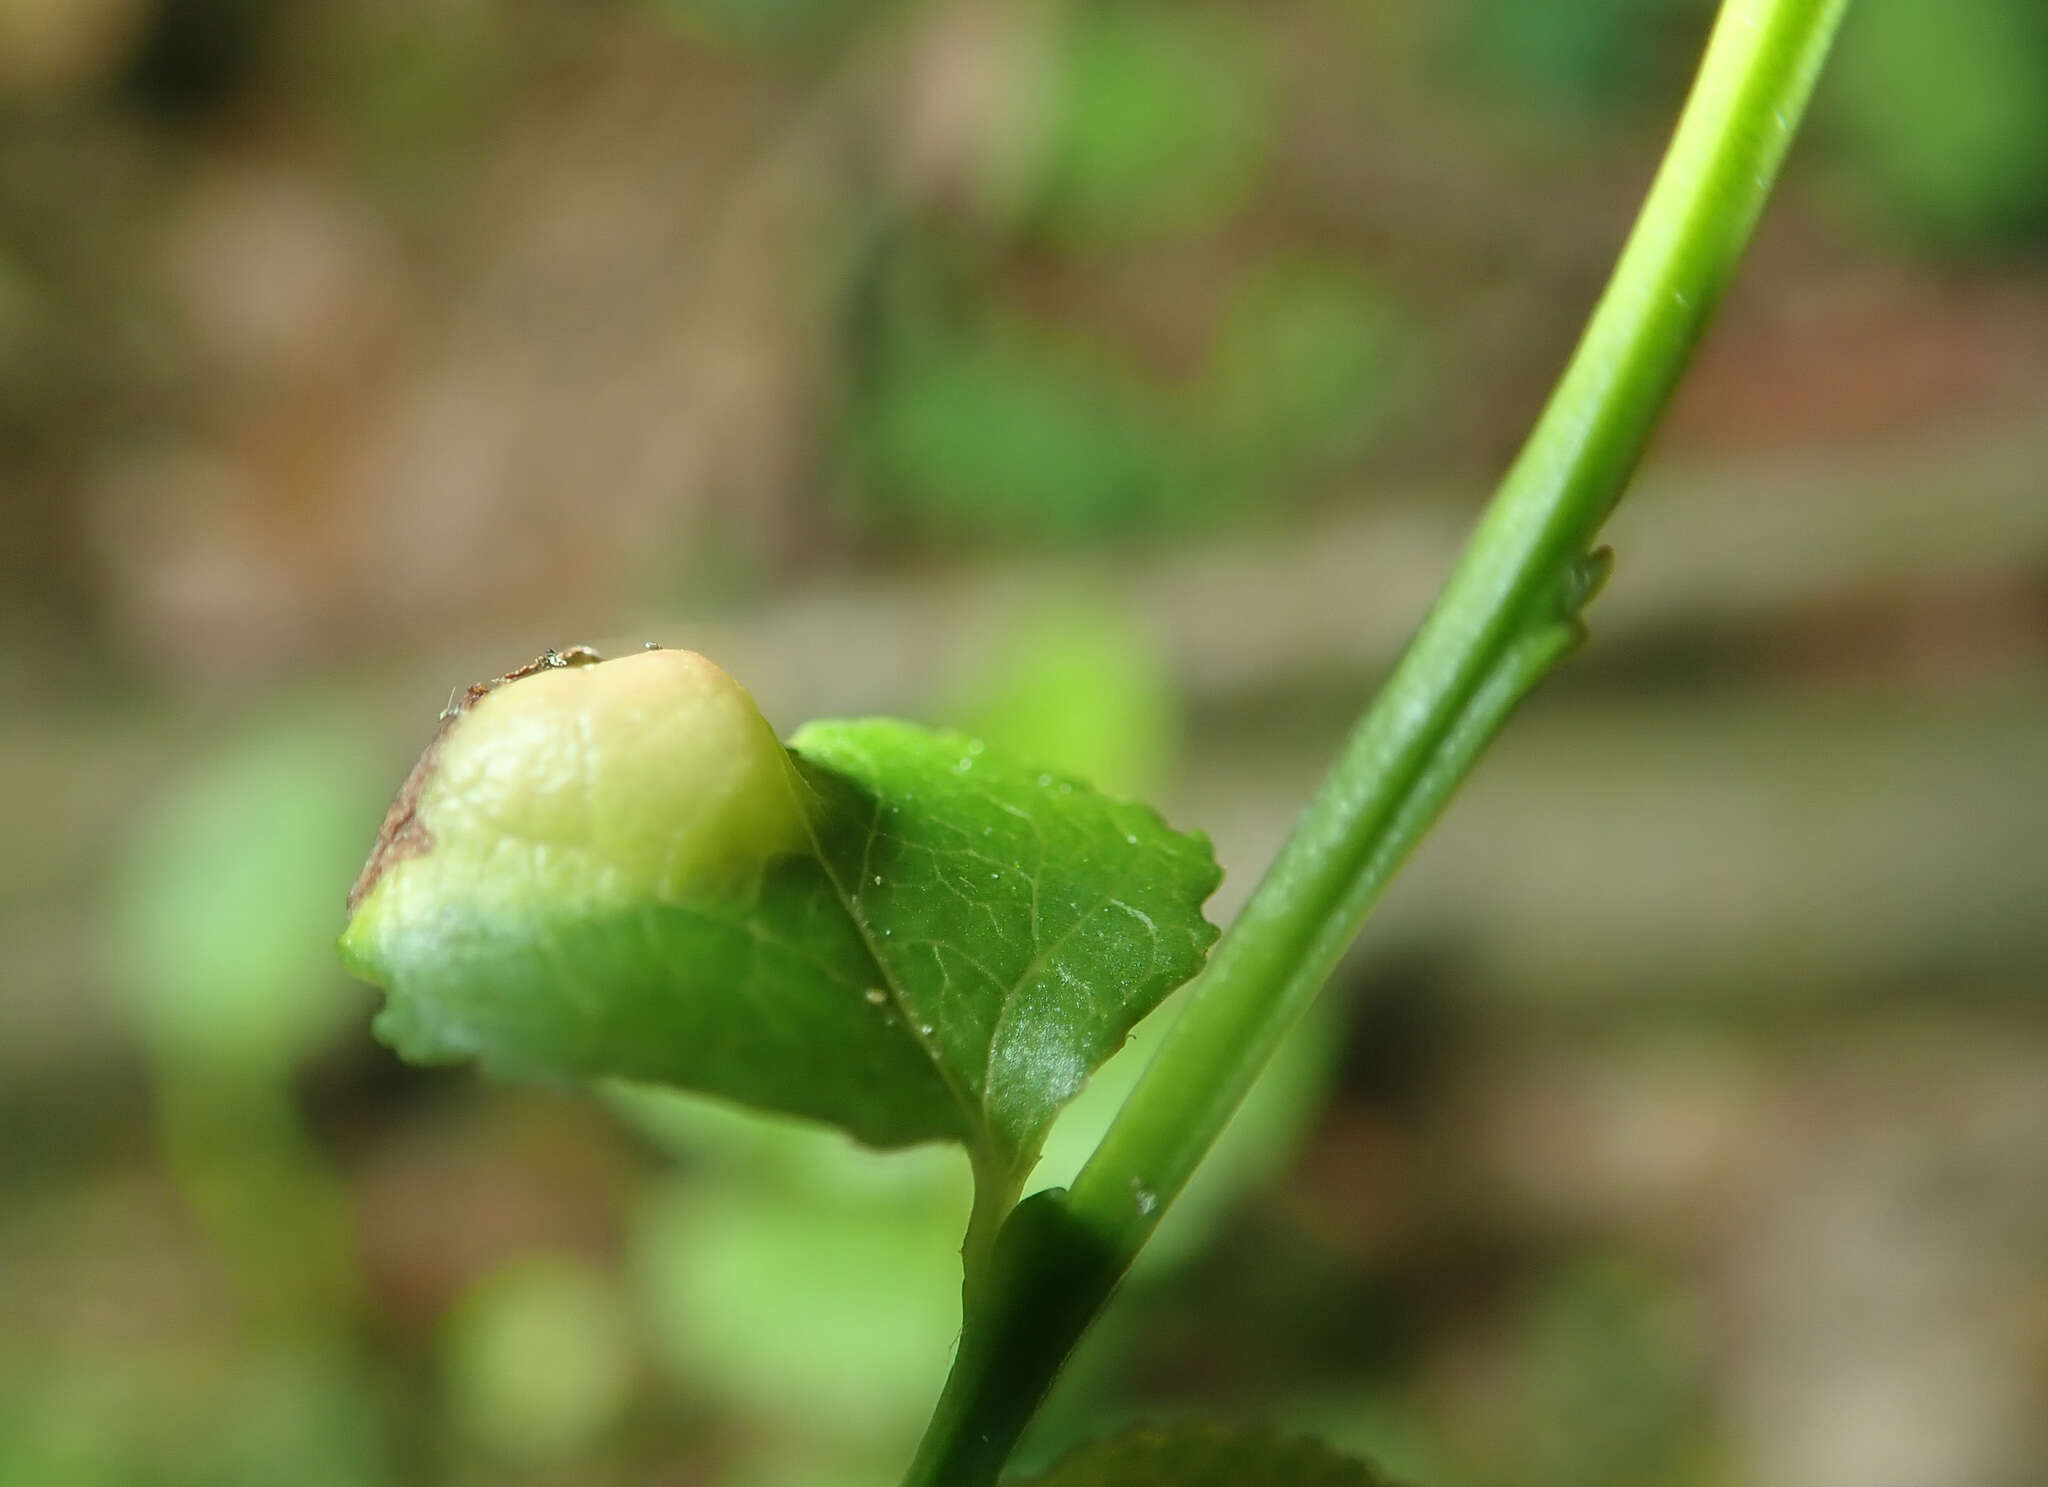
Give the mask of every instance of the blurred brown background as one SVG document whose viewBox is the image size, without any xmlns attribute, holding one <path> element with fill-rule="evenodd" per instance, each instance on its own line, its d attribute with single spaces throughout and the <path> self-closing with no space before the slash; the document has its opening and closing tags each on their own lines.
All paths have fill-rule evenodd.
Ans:
<svg viewBox="0 0 2048 1487">
<path fill-rule="evenodd" d="M 332 965 L 341 901 L 386 799 L 451 689 L 567 643 L 694 645 L 749 682 L 774 720 L 885 710 L 950 724 L 1159 802 L 1218 841 L 1231 914 L 1433 589 L 1566 354 L 1645 185 L 1709 19 L 1700 0 L 590 0 L 0 0 L 0 767 L 0 1480 L 10 1484 L 889 1484 L 945 1368 L 964 1175 L 946 1152 L 875 1159 L 824 1136 L 656 1098 L 596 1100 L 401 1068 L 368 1035 L 375 999 Z M 2048 1472 L 2048 14 L 2036 0 L 1860 0 L 1761 239 L 1612 535 L 1619 563 L 1587 649 L 1513 727 L 1413 867 L 1062 1388 L 1027 1455 L 1136 1417 L 1224 1411 L 1325 1433 L 1425 1487 L 2029 1487 Z M 1130 1068 L 1123 1059 L 1055 1141 L 1054 1181 Z"/>
</svg>

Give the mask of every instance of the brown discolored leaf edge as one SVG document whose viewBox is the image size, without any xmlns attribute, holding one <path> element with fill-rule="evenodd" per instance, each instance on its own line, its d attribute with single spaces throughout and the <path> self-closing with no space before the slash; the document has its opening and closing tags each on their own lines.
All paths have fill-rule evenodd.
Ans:
<svg viewBox="0 0 2048 1487">
<path fill-rule="evenodd" d="M 441 714 L 436 730 L 400 787 L 381 824 L 370 854 L 345 899 L 347 914 L 352 915 L 388 869 L 408 859 L 425 854 L 434 845 L 431 833 L 417 815 L 421 798 L 437 767 L 440 748 L 452 727 L 483 698 L 500 687 L 543 671 L 593 664 L 605 659 L 590 647 L 576 646 L 559 652 L 552 649 L 493 680 L 478 683 L 453 696 Z"/>
</svg>

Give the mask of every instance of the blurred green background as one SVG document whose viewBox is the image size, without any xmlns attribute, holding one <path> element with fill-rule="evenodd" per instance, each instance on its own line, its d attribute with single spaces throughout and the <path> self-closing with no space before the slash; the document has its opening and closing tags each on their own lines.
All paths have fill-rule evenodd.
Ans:
<svg viewBox="0 0 2048 1487">
<path fill-rule="evenodd" d="M 584 1097 L 402 1068 L 368 1037 L 374 998 L 334 966 L 342 894 L 448 690 L 567 643 L 694 645 L 748 680 L 775 721 L 885 710 L 970 729 L 1209 829 L 1231 873 L 1215 916 L 1231 914 L 1408 629 L 1562 361 L 1647 181 L 1711 9 L 1699 0 L 582 0 L 0 0 L 0 1149 L 0 1482 L 35 1487 L 548 1484 L 888 1487 L 915 1437 L 952 1343 L 965 1164 L 946 1151 L 877 1158 L 829 1136 L 639 1090 Z M 1318 1431 L 1426 1487 L 2029 1487 L 2048 1478 L 2048 13 L 2037 0 L 1861 0 L 1757 248 L 1612 535 L 1620 560 L 1586 653 L 1536 699 L 1428 844 L 1051 1403 L 1029 1457 L 1134 1418 L 1229 1412 Z M 1070 1172 L 1134 1064 L 1120 1059 L 1057 1132 L 1045 1180 Z"/>
</svg>

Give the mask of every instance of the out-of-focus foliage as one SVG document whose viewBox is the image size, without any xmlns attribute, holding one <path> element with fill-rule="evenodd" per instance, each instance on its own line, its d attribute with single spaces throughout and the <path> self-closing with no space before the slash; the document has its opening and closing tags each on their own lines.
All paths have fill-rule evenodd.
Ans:
<svg viewBox="0 0 2048 1487">
<path fill-rule="evenodd" d="M 706 1391 L 746 1414 L 882 1456 L 908 1448 L 944 1376 L 946 1345 L 959 1326 L 959 1246 L 966 1215 L 965 1168 L 955 1157 L 927 1153 L 894 1161 L 838 1148 L 809 1158 L 809 1183 L 743 1179 L 718 1185 L 679 1185 L 650 1194 L 636 1229 L 639 1274 L 663 1360 L 693 1390 Z M 815 1132 L 802 1132 L 806 1146 L 821 1141 Z"/>
<path fill-rule="evenodd" d="M 1211 1426 L 1144 1430 L 1081 1448 L 1046 1474 L 1031 1479 L 1035 1487 L 1230 1487 L 1253 1479 L 1277 1487 L 1380 1487 L 1385 1480 L 1364 1464 L 1343 1459 L 1318 1442 L 1306 1439 L 1282 1440 L 1266 1435 L 1233 1432 Z"/>
<path fill-rule="evenodd" d="M 1065 343 L 1043 329 L 1005 318 L 966 331 L 907 326 L 884 339 L 881 366 L 861 413 L 855 440 L 878 505 L 909 520 L 910 530 L 946 535 L 1095 539 L 1187 519 L 1190 499 L 1200 501 L 1201 476 L 1169 401 L 1136 371 L 1119 367 L 1078 339 Z"/>
<path fill-rule="evenodd" d="M 1583 0 L 1563 5 L 1525 4 L 1515 0 L 1473 0 L 1445 8 L 1443 23 L 1457 41 L 1457 53 L 1476 78 L 1499 84 L 1552 108 L 1611 117 L 1622 106 L 1639 109 L 1650 103 L 1686 64 L 1698 29 L 1713 12 L 1710 0 Z"/>
<path fill-rule="evenodd" d="M 890 1487 L 953 1342 L 966 1165 L 948 1149 L 874 1157 L 829 1134 L 661 1096 L 620 1118 L 566 1096 L 397 1067 L 328 954 L 378 814 L 453 687 L 574 641 L 694 645 L 748 676 L 785 732 L 809 717 L 893 713 L 967 733 L 1213 833 L 1229 918 L 1422 605 L 1567 349 L 1637 199 L 1712 10 L 1708 0 L 912 0 L 431 0 L 6 0 L 0 12 L 0 725 L 0 1482 L 88 1487 L 643 1487 Z M 2041 1372 L 2042 881 L 2048 364 L 2048 13 L 2037 0 L 1858 0 L 1784 190 L 1614 534 L 1620 561 L 1585 653 L 1517 724 L 1382 905 L 1366 944 L 1250 1103 L 1052 1399 L 1020 1472 L 1142 1420 L 1244 1417 L 1319 1436 L 1412 1486 L 2003 1487 L 2048 1479 Z M 1149 1020 L 1054 1124 L 1036 1182 L 1066 1181 L 1165 1029 Z"/>
<path fill-rule="evenodd" d="M 1077 580 L 1037 592 L 988 624 L 975 645 L 976 661 L 934 708 L 942 719 L 1018 759 L 1047 762 L 1118 798 L 1148 799 L 1170 779 L 1181 745 L 1182 720 L 1170 668 L 1129 612 L 1083 592 Z"/>
<path fill-rule="evenodd" d="M 348 1363 L 306 1349 L 255 1349 L 239 1362 L 189 1356 L 116 1360 L 101 1368 L 64 1366 L 9 1380 L 5 1409 L 0 1415 L 0 1480 L 66 1487 L 263 1487 L 287 1462 L 311 1487 L 378 1487 L 395 1481 L 377 1386 Z"/>
<path fill-rule="evenodd" d="M 1245 205 L 1267 156 L 1274 112 L 1270 81 L 1261 67 L 1264 37 L 1254 22 L 1215 8 L 1190 9 L 1150 0 L 1111 0 L 1069 7 L 1056 50 L 1051 124 L 1033 213 L 1043 230 L 1077 245 L 1215 228 Z"/>
<path fill-rule="evenodd" d="M 912 530 L 943 537 L 1050 538 L 1070 543 L 1203 526 L 1290 496 L 1307 478 L 1326 475 L 1368 450 L 1394 407 L 1413 403 L 1415 356 L 1396 309 L 1362 274 L 1332 265 L 1278 262 L 1253 269 L 1223 311 L 1199 373 L 1171 382 L 1078 330 L 1060 332 L 1017 315 L 999 315 L 960 326 L 886 298 L 887 323 L 854 434 L 874 503 Z"/>
<path fill-rule="evenodd" d="M 1829 117 L 1905 224 L 1953 248 L 2048 228 L 2048 10 L 2028 0 L 1957 0 L 1935 7 L 1904 0 L 1867 0 L 1848 23 L 1831 90 Z"/>
<path fill-rule="evenodd" d="M 453 186 L 461 164 L 512 97 L 519 57 L 503 27 L 502 8 L 486 0 L 437 0 L 422 8 L 332 7 L 317 35 L 323 60 L 315 75 L 329 91 L 330 107 L 345 124 L 364 171 L 401 200 Z"/>
<path fill-rule="evenodd" d="M 618 1419 L 630 1398 L 632 1357 L 623 1303 L 606 1273 L 566 1257 L 535 1254 L 519 1258 L 476 1281 L 448 1319 L 442 1341 L 443 1370 L 451 1423 L 469 1441 L 514 1465 L 568 1459 L 588 1450 Z"/>
<path fill-rule="evenodd" d="M 1262 268 L 1240 289 L 1215 340 L 1206 373 L 1193 398 L 1196 425 L 1204 430 L 1214 462 L 1254 498 L 1283 499 L 1287 492 L 1363 456 L 1395 410 L 1418 404 L 1421 360 L 1399 309 L 1382 289 L 1353 267 L 1329 262 L 1280 262 Z"/>
<path fill-rule="evenodd" d="M 240 1300 L 252 1322 L 318 1334 L 348 1325 L 357 1284 L 345 1230 L 347 1199 L 307 1139 L 289 1093 L 290 1079 L 364 1010 L 361 996 L 332 975 L 330 934 L 334 875 L 360 856 L 363 812 L 379 788 L 362 761 L 368 735 L 332 708 L 298 706 L 261 720 L 165 792 L 135 838 L 109 913 L 117 983 L 151 1052 L 160 1137 L 171 1171 L 233 1272 Z"/>
<path fill-rule="evenodd" d="M 140 825 L 113 909 L 113 943 L 121 989 L 163 1059 L 189 1067 L 285 1070 L 332 1041 L 345 1020 L 360 1015 L 364 1000 L 332 973 L 335 875 L 363 856 L 365 808 L 382 794 L 382 783 L 366 759 L 368 735 L 329 706 L 264 720 L 163 794 Z"/>
<path fill-rule="evenodd" d="M 710 44 L 772 51 L 806 49 L 824 44 L 881 8 L 874 0 L 641 0 L 651 11 Z"/>
</svg>

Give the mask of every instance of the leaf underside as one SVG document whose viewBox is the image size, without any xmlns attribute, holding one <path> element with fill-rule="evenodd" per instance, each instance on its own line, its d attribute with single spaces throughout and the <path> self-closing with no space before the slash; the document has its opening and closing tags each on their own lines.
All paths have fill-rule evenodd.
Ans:
<svg viewBox="0 0 2048 1487">
<path fill-rule="evenodd" d="M 581 1079 L 624 1078 L 679 1086 L 836 1124 L 874 1146 L 956 1139 L 1003 1171 L 1022 1175 L 1053 1116 L 1146 1013 L 1197 970 L 1216 933 L 1199 911 L 1221 876 L 1204 839 L 1170 831 L 1151 810 L 986 754 L 974 740 L 884 719 L 811 724 L 793 738 L 790 750 L 817 796 L 815 854 L 786 858 L 735 891 L 509 918 L 451 903 L 434 928 L 361 970 L 390 993 L 377 1030 L 407 1057 L 428 1062 L 475 1058 L 504 1074 Z"/>
</svg>

